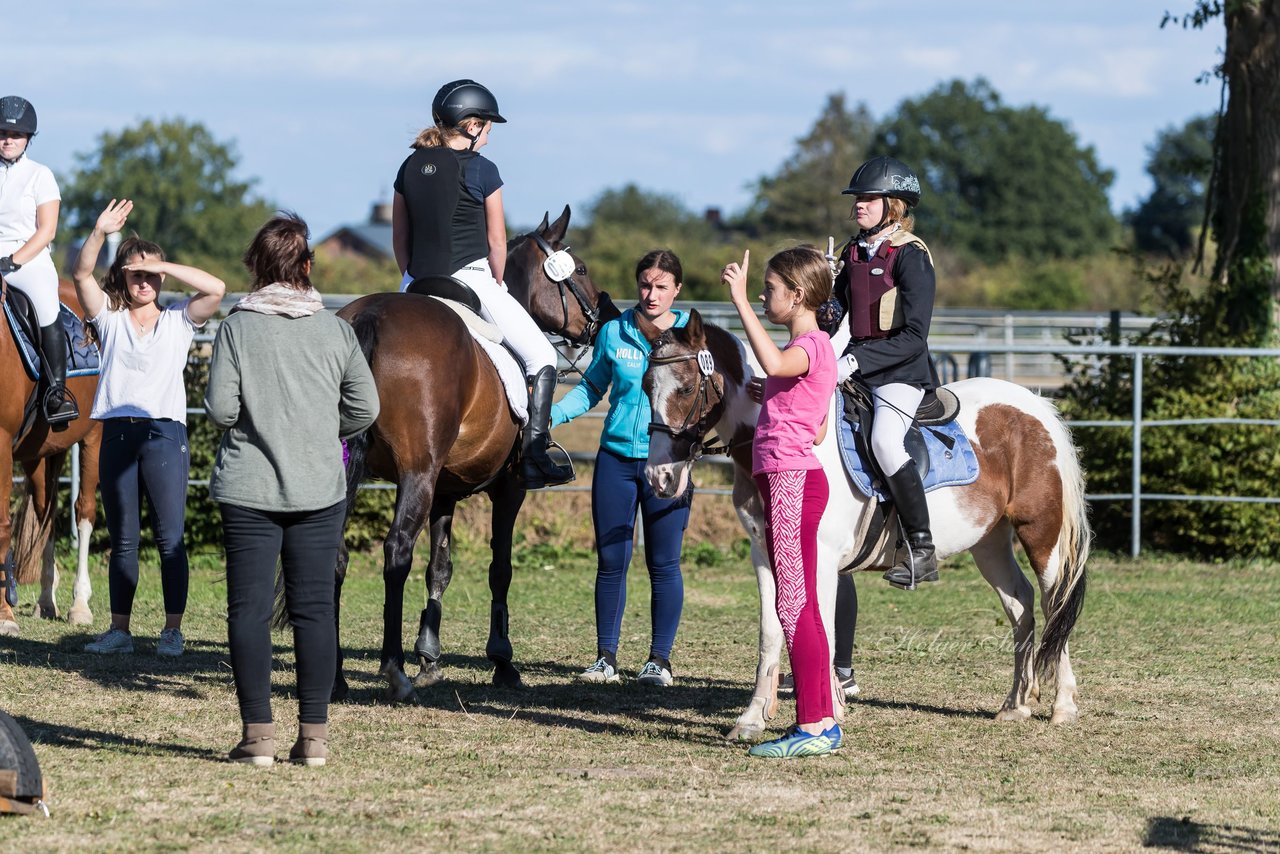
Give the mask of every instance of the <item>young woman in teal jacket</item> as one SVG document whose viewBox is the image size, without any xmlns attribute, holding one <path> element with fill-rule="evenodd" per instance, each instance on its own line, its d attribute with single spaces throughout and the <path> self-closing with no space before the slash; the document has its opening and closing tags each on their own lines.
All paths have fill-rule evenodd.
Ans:
<svg viewBox="0 0 1280 854">
<path fill-rule="evenodd" d="M 598 558 L 595 598 L 598 659 L 577 678 L 588 683 L 620 683 L 616 657 L 626 596 L 626 577 L 631 558 L 637 507 L 643 523 L 646 561 L 651 583 L 652 641 L 648 660 L 636 676 L 639 684 L 663 687 L 673 684 L 670 657 L 683 605 L 683 584 L 680 564 L 682 544 L 689 517 L 692 489 L 679 499 L 660 499 L 654 494 L 643 473 L 648 454 L 650 405 L 641 385 L 651 347 L 636 325 L 637 314 L 662 329 L 685 326 L 689 315 L 672 307 L 682 285 L 682 268 L 678 257 L 668 250 L 654 250 L 637 263 L 636 276 L 639 296 L 637 305 L 601 328 L 584 379 L 550 410 L 552 427 L 567 423 L 597 405 L 608 391 L 610 408 L 606 416 L 592 484 L 592 511 Z"/>
</svg>

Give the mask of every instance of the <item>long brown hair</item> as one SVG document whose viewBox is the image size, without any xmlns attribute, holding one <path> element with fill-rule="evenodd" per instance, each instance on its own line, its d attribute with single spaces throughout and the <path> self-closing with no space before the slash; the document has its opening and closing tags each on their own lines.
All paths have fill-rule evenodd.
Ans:
<svg viewBox="0 0 1280 854">
<path fill-rule="evenodd" d="M 251 290 L 255 291 L 269 284 L 280 283 L 298 290 L 305 290 L 311 287 L 307 267 L 314 257 L 308 245 L 309 231 L 307 224 L 295 212 L 281 211 L 259 229 L 245 253 L 242 260 L 252 277 Z"/>
<path fill-rule="evenodd" d="M 145 255 L 154 257 L 162 261 L 167 259 L 161 247 L 151 241 L 143 240 L 134 233 L 120 244 L 102 285 L 102 290 L 108 301 L 108 308 L 112 311 L 129 309 L 133 307 L 128 291 L 124 267 L 134 256 Z"/>
</svg>

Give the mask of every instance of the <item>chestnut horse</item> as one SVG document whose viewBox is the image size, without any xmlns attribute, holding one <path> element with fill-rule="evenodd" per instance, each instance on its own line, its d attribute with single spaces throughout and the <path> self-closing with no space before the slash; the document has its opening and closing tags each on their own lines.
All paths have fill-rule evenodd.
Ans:
<svg viewBox="0 0 1280 854">
<path fill-rule="evenodd" d="M 401 631 L 405 584 L 410 572 L 414 546 L 423 526 L 430 523 L 431 553 L 426 575 L 429 600 L 421 615 L 414 651 L 421 669 L 413 683 L 422 688 L 439 681 L 441 601 L 452 575 L 451 528 L 456 502 L 477 492 L 487 492 L 493 503 L 489 581 L 492 598 L 486 655 L 495 667 L 493 682 L 500 685 L 520 685 L 507 630 L 513 527 L 525 495 L 512 466 L 520 432 L 498 372 L 457 314 L 437 299 L 412 293 L 363 296 L 338 312 L 352 325 L 372 370 L 381 402 L 381 414 L 369 429 L 348 443 L 348 513 L 360 482 L 367 474 L 397 484 L 394 518 L 384 542 L 384 632 L 380 666 L 392 701 L 405 701 L 414 690 L 405 674 Z M 508 243 L 506 285 L 544 330 L 580 346 L 588 344 L 600 324 L 619 314 L 607 295 L 598 290 L 578 257 L 571 278 L 558 282 L 549 278 L 543 264 L 550 251 L 562 249 L 570 214 L 569 207 L 549 226 L 545 216 L 539 228 Z M 347 691 L 340 648 L 333 696 L 340 699 Z M 347 563 L 345 548 L 339 558 L 336 600 L 340 595 Z"/>
<path fill-rule="evenodd" d="M 28 378 L 7 321 L 0 319 L 0 380 L 0 557 L 8 561 L 7 572 L 14 572 L 22 584 L 42 580 L 37 612 L 46 619 L 59 617 L 55 596 L 59 576 L 54 562 L 52 533 L 57 511 L 58 482 L 69 449 L 78 442 L 82 444 L 80 493 L 75 505 L 79 546 L 76 581 L 73 586 L 73 603 L 67 618 L 72 624 L 88 625 L 93 621 L 88 602 L 91 592 L 87 558 L 89 539 L 95 519 L 101 425 L 88 417 L 99 379 L 95 376 L 68 377 L 67 386 L 78 402 L 82 414 L 62 432 L 52 432 L 37 410 L 34 419 L 25 424 L 26 406 L 37 385 Z M 26 494 L 16 527 L 9 511 L 14 463 L 20 463 L 26 477 Z M 0 635 L 18 635 L 19 627 L 4 590 L 0 588 Z M 59 290 L 62 303 L 78 307 L 77 296 L 68 284 Z"/>
<path fill-rule="evenodd" d="M 1017 385 L 984 377 L 947 385 L 961 401 L 958 422 L 972 442 L 981 471 L 975 483 L 930 491 L 927 499 L 939 558 L 968 550 L 999 597 L 1014 633 L 1014 684 L 996 716 L 998 720 L 1023 720 L 1031 716 L 1030 701 L 1039 699 L 1039 681 L 1056 676 L 1057 692 L 1051 721 L 1063 724 L 1077 719 L 1077 688 L 1068 653 L 1068 640 L 1083 606 L 1090 537 L 1082 474 L 1069 431 L 1050 402 Z M 744 740 L 760 738 L 774 713 L 783 636 L 775 608 L 775 585 L 765 547 L 763 505 L 751 476 L 751 441 L 760 407 L 748 395 L 746 383 L 757 371 L 740 341 L 722 328 L 703 323 L 695 310 L 685 328 L 660 332 L 655 326 L 644 329 L 653 346 L 643 384 L 652 402 L 653 426 L 646 476 L 659 496 L 672 498 L 687 489 L 692 462 L 708 451 L 704 443 L 712 427 L 726 441 L 735 466 L 733 501 L 750 539 L 761 599 L 759 658 L 754 695 L 728 736 Z M 819 608 L 831 642 L 837 572 L 860 570 L 883 571 L 894 563 L 896 544 L 890 535 L 863 557 L 860 535 L 877 504 L 852 488 L 842 466 L 834 429 L 836 412 L 833 398 L 828 437 L 814 449 L 830 484 L 830 499 L 819 526 L 818 581 Z M 1034 647 L 1034 591 L 1014 558 L 1013 535 L 1021 542 L 1038 582 L 1046 624 L 1038 651 Z M 834 353 L 841 353 L 849 335 L 846 327 L 833 340 Z"/>
</svg>

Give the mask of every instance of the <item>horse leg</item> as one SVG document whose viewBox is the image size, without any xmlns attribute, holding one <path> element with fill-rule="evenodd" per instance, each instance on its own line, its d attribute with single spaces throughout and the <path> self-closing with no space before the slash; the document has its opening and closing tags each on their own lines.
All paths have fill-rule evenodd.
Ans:
<svg viewBox="0 0 1280 854">
<path fill-rule="evenodd" d="M 1013 687 L 996 716 L 997 721 L 1020 721 L 1031 717 L 1029 702 L 1036 690 L 1033 666 L 1033 650 L 1035 623 L 1034 612 L 1034 591 L 1018 563 L 1013 550 L 1011 527 L 1007 520 L 1003 520 L 970 550 L 982 574 L 998 595 L 1012 629 L 1014 645 Z"/>
<path fill-rule="evenodd" d="M 73 585 L 73 602 L 68 614 L 68 622 L 73 625 L 92 625 L 93 617 L 89 603 L 92 593 L 88 564 L 89 545 L 96 518 L 96 492 L 98 476 L 98 458 L 101 430 L 97 428 L 97 442 L 92 439 L 92 432 L 82 441 L 80 457 L 81 476 L 80 481 L 80 491 L 75 504 L 75 514 L 77 522 L 77 566 L 76 579 Z"/>
<path fill-rule="evenodd" d="M 1068 645 L 1064 644 L 1061 654 L 1053 670 L 1055 676 L 1056 690 L 1051 720 L 1052 724 L 1069 724 L 1078 720 L 1077 685 L 1070 659 Z M 1048 564 L 1042 567 L 1037 559 L 1039 551 L 1029 547 L 1027 551 L 1040 586 L 1042 611 L 1047 623 L 1050 617 L 1051 592 L 1056 578 L 1056 562 L 1051 570 Z M 1050 553 L 1056 555 L 1056 550 Z"/>
<path fill-rule="evenodd" d="M 764 735 L 768 722 L 776 714 L 779 667 L 784 638 L 781 624 L 776 613 L 776 584 L 765 546 L 763 506 L 759 497 L 754 495 L 744 503 L 738 503 L 739 483 L 735 481 L 735 499 L 740 519 L 751 540 L 751 558 L 756 570 L 761 605 L 758 661 L 755 688 L 747 707 L 725 737 L 729 740 L 752 741 L 760 739 Z"/>
<path fill-rule="evenodd" d="M 430 687 L 440 682 L 444 678 L 439 664 L 442 648 L 439 634 L 442 615 L 442 598 L 452 578 L 453 568 L 451 557 L 451 528 L 456 501 L 441 501 L 430 511 L 430 558 L 426 575 L 428 601 L 420 616 L 418 636 L 414 646 L 414 651 L 418 658 L 420 669 L 414 681 L 415 687 Z"/>
<path fill-rule="evenodd" d="M 344 674 L 344 658 L 340 638 L 340 611 L 341 593 L 349 563 L 349 552 L 344 538 L 340 542 L 335 570 L 334 611 L 336 655 L 335 662 L 335 675 L 330 698 L 331 702 L 339 702 L 345 700 L 349 693 L 349 686 Z"/>
<path fill-rule="evenodd" d="M 59 615 L 56 600 L 57 588 L 60 580 L 54 557 L 54 540 L 52 521 L 56 515 L 58 480 L 66 453 L 60 453 L 31 464 L 23 463 L 27 478 L 29 500 L 23 503 L 23 519 L 19 527 L 33 537 L 35 542 L 39 543 L 41 591 L 36 612 L 44 619 L 57 619 Z"/>
<path fill-rule="evenodd" d="M 5 473 L 0 479 L 0 561 L 4 561 L 4 583 L 0 584 L 0 636 L 18 636 L 19 628 L 8 597 L 11 590 L 16 596 L 16 576 L 17 568 L 11 551 L 12 541 L 12 529 L 10 508 L 13 462 L 11 447 L 11 437 L 7 435 L 0 435 L 0 472 Z"/>
<path fill-rule="evenodd" d="M 513 572 L 512 563 L 513 534 L 516 518 L 525 498 L 526 493 L 512 473 L 507 473 L 496 482 L 489 492 L 493 504 L 492 517 L 491 558 L 489 569 L 489 584 L 491 592 L 490 626 L 485 655 L 494 665 L 493 684 L 505 687 L 524 687 L 519 672 L 512 662 L 514 654 L 508 631 L 509 623 L 508 594 Z"/>
<path fill-rule="evenodd" d="M 410 573 L 414 546 L 431 507 L 437 470 L 424 472 L 404 473 L 398 487 L 394 518 L 384 545 L 384 630 L 380 673 L 388 683 L 387 696 L 393 702 L 403 702 L 413 695 L 413 687 L 404 672 L 404 654 L 401 634 L 403 617 L 404 587 Z"/>
</svg>

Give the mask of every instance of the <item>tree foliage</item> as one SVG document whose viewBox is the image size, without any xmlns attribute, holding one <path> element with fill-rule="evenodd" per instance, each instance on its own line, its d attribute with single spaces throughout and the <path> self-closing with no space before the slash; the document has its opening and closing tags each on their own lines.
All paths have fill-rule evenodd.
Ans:
<svg viewBox="0 0 1280 854">
<path fill-rule="evenodd" d="M 1146 170 L 1154 183 L 1152 192 L 1131 215 L 1129 220 L 1134 233 L 1135 246 L 1139 251 L 1169 253 L 1180 257 L 1192 249 L 1194 238 L 1204 219 L 1207 187 L 1213 161 L 1213 136 L 1218 117 L 1206 115 L 1192 118 L 1180 128 L 1165 128 L 1150 148 Z"/>
<path fill-rule="evenodd" d="M 918 232 L 927 240 L 989 261 L 1019 256 L 1034 260 L 1083 257 L 1107 246 L 1116 237 L 1116 222 L 1105 196 L 1114 174 L 1100 166 L 1092 146 L 1081 146 L 1071 129 L 1039 107 L 1010 108 L 984 79 L 968 84 L 958 80 L 943 84 L 920 98 L 906 99 L 878 131 L 872 146 L 873 153 L 892 153 L 917 171 L 925 194 L 917 212 Z"/>
<path fill-rule="evenodd" d="M 850 109 L 843 93 L 830 94 L 821 114 L 806 134 L 795 142 L 795 150 L 775 174 L 761 177 L 756 184 L 754 199 L 744 219 L 756 232 L 789 236 L 816 243 L 828 235 L 844 235 L 849 229 L 850 199 L 839 195 L 854 171 L 868 156 L 868 148 L 876 128 L 874 119 L 862 103 Z"/>
<path fill-rule="evenodd" d="M 209 263 L 220 272 L 238 267 L 238 259 L 254 232 L 274 211 L 270 204 L 252 195 L 253 180 L 234 177 L 239 158 L 232 143 L 218 141 L 204 125 L 180 119 L 158 121 L 148 119 L 117 133 L 103 132 L 94 151 L 76 155 L 77 165 L 63 191 L 63 207 L 72 227 L 87 232 L 111 198 L 130 198 L 136 203 L 128 227 L 142 237 L 157 243 L 171 256 L 189 263 Z"/>
</svg>

